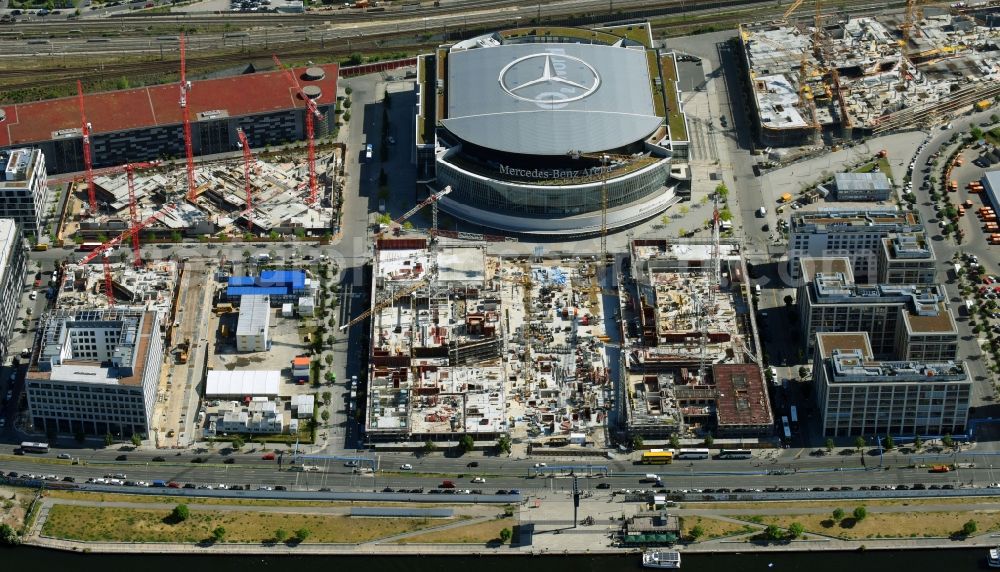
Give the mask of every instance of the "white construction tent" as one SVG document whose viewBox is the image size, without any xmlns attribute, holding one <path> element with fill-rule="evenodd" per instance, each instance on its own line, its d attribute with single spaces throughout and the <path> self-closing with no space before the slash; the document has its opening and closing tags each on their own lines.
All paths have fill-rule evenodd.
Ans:
<svg viewBox="0 0 1000 572">
<path fill-rule="evenodd" d="M 280 371 L 244 370 L 240 371 L 208 371 L 205 398 L 232 398 L 241 399 L 247 396 L 258 397 L 256 396 L 273 397 L 278 396 L 280 379 Z"/>
</svg>

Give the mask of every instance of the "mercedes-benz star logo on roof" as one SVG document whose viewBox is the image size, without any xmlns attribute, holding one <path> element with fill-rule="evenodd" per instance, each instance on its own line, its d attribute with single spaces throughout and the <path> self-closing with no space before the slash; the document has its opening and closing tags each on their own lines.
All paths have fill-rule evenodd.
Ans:
<svg viewBox="0 0 1000 572">
<path fill-rule="evenodd" d="M 571 102 L 583 99 L 594 93 L 600 85 L 600 77 L 595 69 L 591 65 L 579 58 L 563 54 L 545 53 L 537 53 L 518 58 L 506 65 L 501 71 L 499 77 L 499 84 L 506 93 L 517 99 L 536 104 L 545 109 L 560 108 Z"/>
</svg>

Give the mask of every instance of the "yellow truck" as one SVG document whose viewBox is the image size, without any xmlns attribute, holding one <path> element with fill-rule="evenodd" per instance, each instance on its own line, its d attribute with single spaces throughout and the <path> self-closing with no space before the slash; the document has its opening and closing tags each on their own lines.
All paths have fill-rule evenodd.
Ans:
<svg viewBox="0 0 1000 572">
<path fill-rule="evenodd" d="M 991 107 L 992 103 L 990 100 L 981 100 L 975 104 L 976 111 L 983 111 Z"/>
</svg>

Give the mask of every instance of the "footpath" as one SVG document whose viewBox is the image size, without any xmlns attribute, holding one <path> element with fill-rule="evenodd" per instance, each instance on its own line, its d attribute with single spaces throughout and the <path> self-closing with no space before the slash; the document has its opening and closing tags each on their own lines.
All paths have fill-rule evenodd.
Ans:
<svg viewBox="0 0 1000 572">
<path fill-rule="evenodd" d="M 488 522 L 497 508 L 491 505 L 457 506 L 456 512 L 468 516 L 468 520 L 443 522 L 441 526 L 403 533 L 359 543 L 326 544 L 314 543 L 292 544 L 265 542 L 179 543 L 91 542 L 51 538 L 42 533 L 50 509 L 56 505 L 169 510 L 175 505 L 160 503 L 105 502 L 47 497 L 42 499 L 38 514 L 24 540 L 29 545 L 66 551 L 98 553 L 230 553 L 264 555 L 299 554 L 334 555 L 511 555 L 622 554 L 641 550 L 614 546 L 614 540 L 622 519 L 632 516 L 642 508 L 639 504 L 622 502 L 609 495 L 583 498 L 578 513 L 579 525 L 574 529 L 572 504 L 567 493 L 555 492 L 525 501 L 519 508 L 517 534 L 511 544 L 396 543 L 408 537 Z M 726 515 L 795 515 L 833 511 L 834 505 L 811 504 L 807 507 L 769 506 L 761 502 L 759 508 L 719 507 L 670 508 L 668 512 L 681 518 L 699 516 L 748 527 L 731 536 L 675 545 L 676 549 L 689 553 L 886 550 L 944 548 L 994 547 L 1000 544 L 1000 534 L 986 532 L 966 539 L 936 538 L 869 538 L 849 541 L 808 530 L 804 539 L 766 544 L 752 538 L 765 529 L 764 525 L 744 521 Z M 979 504 L 949 503 L 943 498 L 939 504 L 868 506 L 868 514 L 957 511 L 1000 511 L 1000 501 Z M 222 512 L 256 512 L 343 515 L 349 514 L 350 506 L 301 506 L 205 505 L 205 509 Z M 593 525 L 581 524 L 586 517 L 593 518 Z"/>
</svg>

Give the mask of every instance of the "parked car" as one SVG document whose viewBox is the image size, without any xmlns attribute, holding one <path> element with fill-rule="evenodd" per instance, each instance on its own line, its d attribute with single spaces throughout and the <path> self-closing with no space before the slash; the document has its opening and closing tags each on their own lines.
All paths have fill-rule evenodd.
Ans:
<svg viewBox="0 0 1000 572">
<path fill-rule="evenodd" d="M 62 453 L 56 456 L 59 459 L 71 459 L 72 457 L 70 454 L 66 453 Z"/>
</svg>

